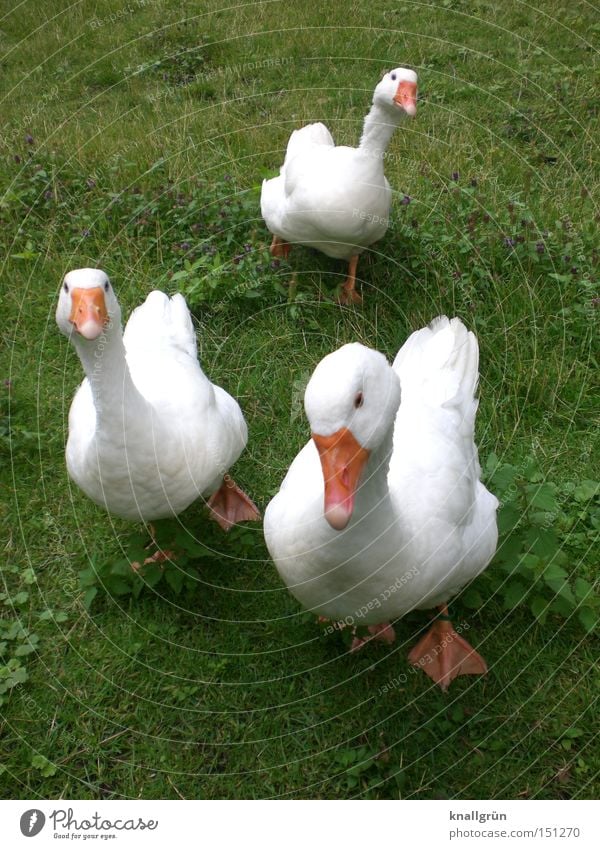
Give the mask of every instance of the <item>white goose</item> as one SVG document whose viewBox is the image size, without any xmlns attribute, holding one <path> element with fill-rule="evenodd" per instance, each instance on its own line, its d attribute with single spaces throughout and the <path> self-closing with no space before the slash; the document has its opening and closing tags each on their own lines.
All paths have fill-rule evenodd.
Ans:
<svg viewBox="0 0 600 849">
<path fill-rule="evenodd" d="M 339 298 L 342 303 L 362 300 L 354 288 L 359 253 L 382 237 L 388 228 L 391 203 L 391 190 L 384 173 L 384 157 L 389 141 L 402 118 L 416 115 L 417 76 L 413 70 L 398 68 L 384 75 L 375 89 L 371 109 L 365 119 L 359 147 L 336 146 L 328 129 L 321 123 L 310 124 L 292 133 L 288 143 L 285 160 L 278 177 L 263 181 L 261 197 L 261 214 L 273 236 L 271 254 L 288 257 L 291 242 L 317 248 L 328 256 L 349 261 L 349 270 Z"/>
<path fill-rule="evenodd" d="M 277 496 L 269 504 L 264 517 L 265 539 L 278 571 L 292 593 L 307 608 L 329 619 L 369 626 L 371 635 L 390 641 L 395 637 L 388 622 L 416 609 L 440 607 L 441 614 L 408 657 L 444 689 L 456 675 L 486 672 L 485 662 L 453 628 L 447 616 L 446 602 L 486 567 L 497 545 L 496 499 L 481 483 L 474 429 L 477 402 L 474 397 L 478 376 L 478 347 L 476 337 L 457 319 L 440 318 L 410 336 L 391 367 L 383 355 L 356 343 L 344 346 L 320 361 L 305 391 L 305 407 L 313 436 L 293 462 Z"/>
<path fill-rule="evenodd" d="M 196 340 L 189 311 L 181 294 L 170 298 L 158 290 L 150 293 L 145 302 L 132 313 L 123 334 L 120 308 L 107 274 L 100 270 L 86 268 L 70 271 L 64 278 L 56 313 L 57 325 L 74 345 L 87 376 L 76 393 L 70 409 L 66 459 L 69 475 L 88 497 L 111 513 L 126 519 L 148 521 L 176 515 L 200 496 L 207 498 L 211 514 L 226 530 L 237 521 L 260 518 L 254 503 L 232 482 L 227 473 L 247 443 L 247 427 L 238 404 L 230 395 L 207 379 L 198 362 Z"/>
</svg>

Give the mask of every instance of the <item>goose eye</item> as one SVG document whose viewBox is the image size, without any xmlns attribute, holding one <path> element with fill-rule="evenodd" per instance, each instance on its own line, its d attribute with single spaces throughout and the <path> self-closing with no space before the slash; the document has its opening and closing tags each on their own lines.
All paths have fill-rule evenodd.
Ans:
<svg viewBox="0 0 600 849">
<path fill-rule="evenodd" d="M 396 79 L 396 74 L 394 73 L 391 74 L 391 78 L 394 82 Z"/>
<path fill-rule="evenodd" d="M 364 400 L 363 394 L 364 393 L 360 392 L 355 396 L 354 403 L 354 407 L 358 409 L 358 408 L 362 407 Z"/>
<path fill-rule="evenodd" d="M 68 294 L 69 290 L 68 284 L 64 283 L 64 285 L 63 287 L 66 294 L 67 292 Z"/>
<path fill-rule="evenodd" d="M 108 292 L 109 290 L 109 283 L 107 282 L 105 282 L 104 287 L 105 292 Z"/>
</svg>

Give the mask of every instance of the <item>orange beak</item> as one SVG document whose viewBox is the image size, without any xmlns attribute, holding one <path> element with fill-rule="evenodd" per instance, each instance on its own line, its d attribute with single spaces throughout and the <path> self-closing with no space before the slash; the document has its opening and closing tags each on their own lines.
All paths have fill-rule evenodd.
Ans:
<svg viewBox="0 0 600 849">
<path fill-rule="evenodd" d="M 319 453 L 324 479 L 324 511 L 326 520 L 335 530 L 343 530 L 347 525 L 353 513 L 355 495 L 361 474 L 368 460 L 369 452 L 360 445 L 349 429 L 342 428 L 329 436 L 323 436 L 313 433 L 312 438 Z"/>
<path fill-rule="evenodd" d="M 395 103 L 403 108 L 407 115 L 413 118 L 416 114 L 417 92 L 417 84 L 405 81 L 401 81 L 398 86 L 396 93 L 393 99 Z"/>
<path fill-rule="evenodd" d="M 102 333 L 108 321 L 108 316 L 102 287 L 87 288 L 74 288 L 71 293 L 71 311 L 69 319 L 79 334 L 89 340 L 94 340 Z"/>
</svg>

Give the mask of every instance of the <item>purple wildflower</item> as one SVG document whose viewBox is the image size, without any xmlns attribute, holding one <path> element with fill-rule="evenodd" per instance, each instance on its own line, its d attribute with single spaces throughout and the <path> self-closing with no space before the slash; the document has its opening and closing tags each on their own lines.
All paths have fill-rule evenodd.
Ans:
<svg viewBox="0 0 600 849">
<path fill-rule="evenodd" d="M 404 195 L 401 201 L 401 204 L 406 206 L 410 204 L 411 202 L 411 197 L 407 195 Z"/>
<path fill-rule="evenodd" d="M 545 247 L 544 243 L 540 241 L 536 243 L 536 252 L 541 255 L 545 252 Z"/>
<path fill-rule="evenodd" d="M 509 237 L 505 237 L 504 239 L 504 243 L 507 247 L 512 248 L 514 248 L 515 244 L 515 240 Z"/>
<path fill-rule="evenodd" d="M 26 134 L 25 137 L 25 142 L 30 145 L 34 144 L 34 139 L 32 135 L 30 134 Z"/>
<path fill-rule="evenodd" d="M 459 179 L 459 172 L 456 171 L 452 173 L 451 177 L 452 181 L 457 182 Z"/>
</svg>

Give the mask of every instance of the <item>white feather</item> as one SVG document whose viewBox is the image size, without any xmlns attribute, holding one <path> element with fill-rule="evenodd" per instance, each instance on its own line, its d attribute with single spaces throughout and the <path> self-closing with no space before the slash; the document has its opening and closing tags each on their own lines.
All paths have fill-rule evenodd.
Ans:
<svg viewBox="0 0 600 849">
<path fill-rule="evenodd" d="M 312 432 L 327 433 L 345 425 L 365 448 L 373 434 L 386 433 L 373 446 L 349 525 L 338 532 L 325 521 L 323 503 L 323 473 L 314 441 L 308 442 L 293 462 L 280 490 L 265 511 L 264 530 L 269 551 L 284 582 L 304 606 L 332 620 L 352 617 L 357 624 L 376 624 L 397 618 L 416 608 L 428 608 L 446 602 L 488 565 L 497 544 L 496 512 L 498 501 L 481 483 L 474 433 L 478 371 L 477 339 L 456 319 L 442 317 L 410 337 L 400 351 L 392 368 L 376 353 L 359 345 L 348 345 L 326 359 L 316 370 L 307 389 L 306 404 Z M 357 412 L 351 403 L 358 388 L 364 395 L 364 405 Z M 399 380 L 401 392 L 400 407 L 394 384 Z M 343 403 L 348 411 L 343 422 Z"/>
<path fill-rule="evenodd" d="M 414 72 L 399 68 L 384 77 L 375 90 L 372 109 L 365 120 L 363 135 L 359 147 L 336 146 L 328 129 L 321 123 L 310 124 L 292 133 L 288 142 L 285 159 L 279 176 L 263 182 L 261 197 L 261 212 L 269 231 L 285 241 L 313 247 L 332 257 L 348 260 L 381 238 L 388 228 L 391 203 L 391 190 L 383 169 L 385 149 L 404 112 L 394 104 L 394 95 L 400 78 L 416 83 Z"/>
<path fill-rule="evenodd" d="M 199 497 L 208 497 L 220 487 L 223 477 L 247 444 L 247 426 L 238 404 L 229 394 L 209 381 L 199 365 L 194 327 L 184 298 L 153 291 L 132 314 L 122 334 L 119 305 L 111 289 L 106 291 L 113 327 L 92 343 L 73 335 L 68 318 L 69 296 L 62 291 L 56 316 L 60 327 L 73 340 L 87 375 L 74 398 L 69 415 L 69 433 L 66 450 L 68 474 L 89 497 L 110 512 L 127 519 L 148 521 L 178 514 Z M 80 287 L 97 282 L 87 268 L 69 274 L 70 282 Z"/>
</svg>

